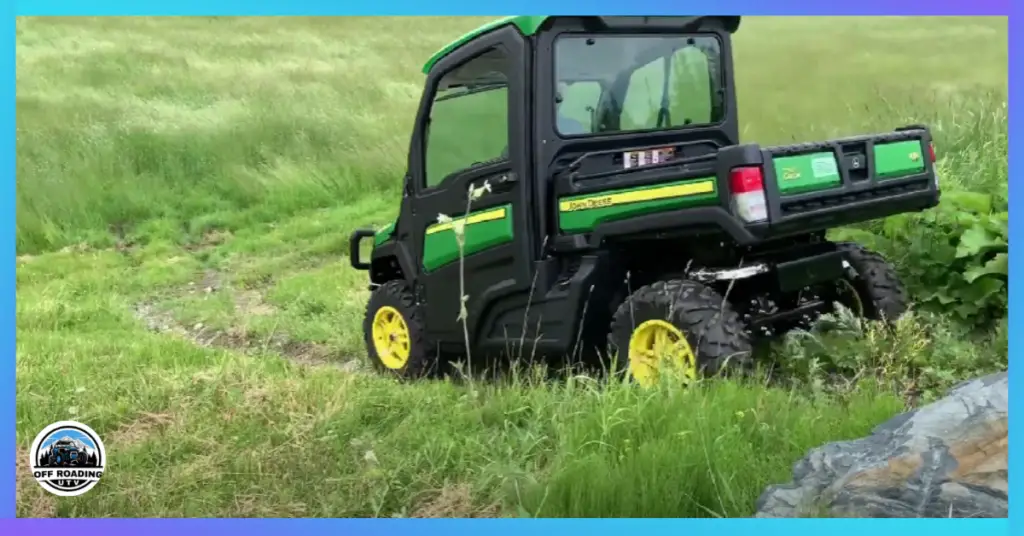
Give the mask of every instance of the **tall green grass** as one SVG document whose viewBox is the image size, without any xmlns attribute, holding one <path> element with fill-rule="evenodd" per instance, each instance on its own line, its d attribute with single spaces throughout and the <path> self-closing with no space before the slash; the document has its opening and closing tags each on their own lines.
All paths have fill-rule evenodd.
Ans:
<svg viewBox="0 0 1024 536">
<path fill-rule="evenodd" d="M 81 242 L 108 243 L 110 231 L 146 235 L 146 222 L 165 220 L 182 232 L 209 227 L 241 227 L 257 221 L 271 221 L 306 209 L 351 203 L 369 196 L 397 198 L 406 163 L 407 144 L 423 79 L 418 69 L 433 50 L 484 19 L 442 18 L 425 25 L 413 19 L 274 19 L 219 18 L 19 19 L 17 26 L 17 245 L 20 253 L 35 253 Z M 1006 96 L 1006 42 L 1005 19 L 889 18 L 798 19 L 752 18 L 745 21 L 735 43 L 743 138 L 768 143 L 780 143 L 891 129 L 907 121 L 932 123 L 947 155 L 965 153 L 991 167 L 999 158 L 999 130 L 974 138 L 999 122 L 983 119 L 1001 108 Z M 972 183 L 996 184 L 1000 180 L 975 168 L 966 171 Z"/>
</svg>

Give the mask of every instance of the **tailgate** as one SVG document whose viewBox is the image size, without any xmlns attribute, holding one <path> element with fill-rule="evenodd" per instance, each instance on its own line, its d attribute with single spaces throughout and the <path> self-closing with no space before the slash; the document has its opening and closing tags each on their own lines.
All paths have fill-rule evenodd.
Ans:
<svg viewBox="0 0 1024 536">
<path fill-rule="evenodd" d="M 831 189 L 843 186 L 842 175 L 845 170 L 852 182 L 861 182 L 871 179 L 878 181 L 922 174 L 926 172 L 925 159 L 929 152 L 921 139 L 878 143 L 865 142 L 844 144 L 843 151 L 818 151 L 790 156 L 773 157 L 773 166 L 779 191 L 783 196 Z"/>
<path fill-rule="evenodd" d="M 935 175 L 930 133 L 924 128 L 910 128 L 887 134 L 847 138 L 825 142 L 768 148 L 763 151 L 766 192 L 767 196 L 771 234 L 830 228 L 932 207 L 938 203 L 938 187 Z"/>
</svg>

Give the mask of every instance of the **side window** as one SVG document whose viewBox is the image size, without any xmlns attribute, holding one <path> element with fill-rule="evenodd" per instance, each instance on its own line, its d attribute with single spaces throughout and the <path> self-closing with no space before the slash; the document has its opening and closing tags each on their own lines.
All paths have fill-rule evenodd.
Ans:
<svg viewBox="0 0 1024 536">
<path fill-rule="evenodd" d="M 425 143 L 425 186 L 430 187 L 439 185 L 451 174 L 479 165 L 508 157 L 508 86 L 509 64 L 507 56 L 501 49 L 492 49 L 447 73 L 440 81 L 431 107 Z"/>
</svg>

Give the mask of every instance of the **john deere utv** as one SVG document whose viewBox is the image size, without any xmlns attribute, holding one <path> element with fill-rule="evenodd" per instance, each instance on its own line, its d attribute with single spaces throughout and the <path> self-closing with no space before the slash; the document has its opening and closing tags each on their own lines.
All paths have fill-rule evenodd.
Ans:
<svg viewBox="0 0 1024 536">
<path fill-rule="evenodd" d="M 380 230 L 360 229 L 351 236 L 351 265 L 368 272 L 372 290 L 363 324 L 368 353 L 377 368 L 405 377 L 424 375 L 442 359 L 466 355 L 500 355 L 517 346 L 527 356 L 615 357 L 632 378 L 647 385 L 671 367 L 688 378 L 750 366 L 753 342 L 807 323 L 840 303 L 870 319 L 894 319 L 906 311 L 907 297 L 894 271 L 882 257 L 859 246 L 826 240 L 826 229 L 935 206 L 940 201 L 931 136 L 926 127 L 908 126 L 887 133 L 769 148 L 740 141 L 731 42 L 741 17 L 579 17 L 521 16 L 497 20 L 452 42 L 427 61 L 425 87 L 412 134 L 398 220 Z M 369 260 L 359 257 L 363 239 L 374 240 Z"/>
</svg>

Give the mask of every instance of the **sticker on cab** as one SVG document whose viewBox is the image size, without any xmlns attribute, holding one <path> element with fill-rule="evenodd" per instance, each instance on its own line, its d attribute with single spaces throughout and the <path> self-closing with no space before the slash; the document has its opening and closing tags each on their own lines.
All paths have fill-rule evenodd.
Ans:
<svg viewBox="0 0 1024 536">
<path fill-rule="evenodd" d="M 674 156 L 676 150 L 672 147 L 660 148 L 644 151 L 628 151 L 623 153 L 623 168 L 628 169 L 650 165 L 658 164 L 670 161 Z"/>
</svg>

